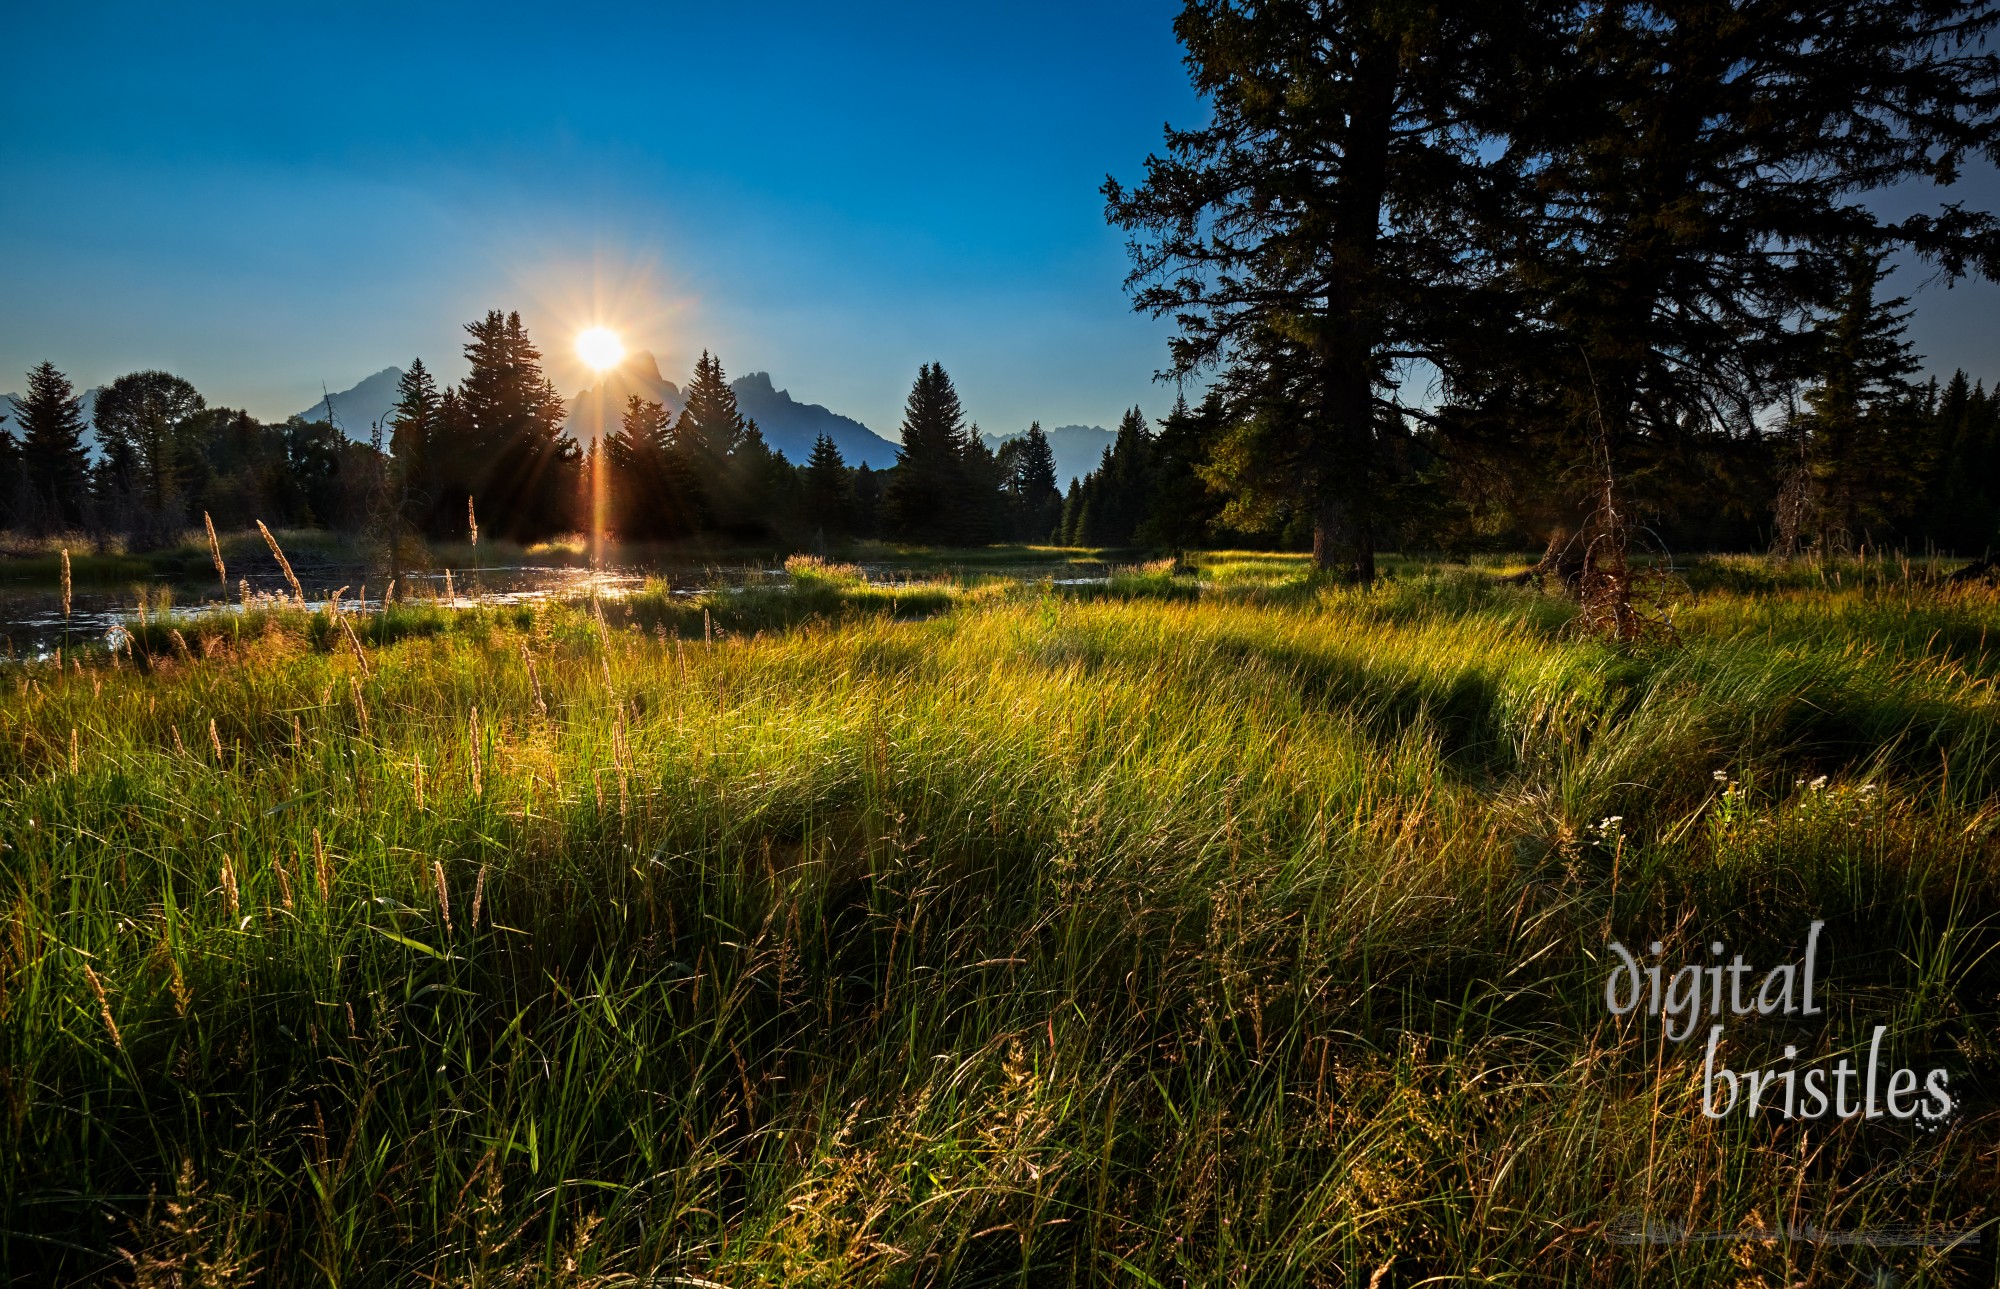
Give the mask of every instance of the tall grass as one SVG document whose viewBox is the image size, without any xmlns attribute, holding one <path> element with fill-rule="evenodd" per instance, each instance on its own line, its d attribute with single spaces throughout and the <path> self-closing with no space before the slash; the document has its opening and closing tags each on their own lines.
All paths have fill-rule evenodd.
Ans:
<svg viewBox="0 0 2000 1289">
<path fill-rule="evenodd" d="M 417 603 L 350 620 L 368 667 L 330 616 L 274 606 L 180 626 L 189 649 L 141 629 L 131 655 L 0 673 L 0 1260 L 23 1282 L 194 1284 L 993 1284 L 1842 1283 L 1887 1268 L 1917 1284 L 1990 1280 L 1996 973 L 1996 703 L 1982 642 L 1995 601 L 1824 591 L 1695 598 L 1677 647 L 1624 654 L 1575 638 L 1557 601 L 1418 568 L 1370 594 L 1319 587 L 1292 565 L 1216 560 L 1190 577 L 1143 568 L 1092 591 L 977 583 L 875 589 L 839 566 L 800 565 L 786 588 L 474 611 Z M 1793 957 L 1809 919 L 1826 921 L 1828 1021 L 1775 1032 L 1823 1060 L 1892 1022 L 1901 1065 L 1947 1064 L 1966 1105 L 1946 1129 L 1704 1120 L 1688 1054 L 1604 1016 L 1605 940 L 1724 941 L 1759 963 Z M 1987 1234 L 1969 1253 L 1770 1239 L 1787 1219 L 1839 1230 L 1936 1221 Z M 1632 1213 L 1743 1236 L 1660 1245 L 1615 1243 Z"/>
</svg>

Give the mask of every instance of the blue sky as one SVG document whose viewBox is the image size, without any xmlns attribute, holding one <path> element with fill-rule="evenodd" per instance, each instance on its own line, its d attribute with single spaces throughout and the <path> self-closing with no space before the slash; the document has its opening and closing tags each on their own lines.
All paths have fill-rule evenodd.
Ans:
<svg viewBox="0 0 2000 1289">
<path fill-rule="evenodd" d="M 954 5 L 683 5 L 61 4 L 22 0 L 0 15 L 0 176 L 0 390 L 21 387 L 27 366 L 48 357 L 87 386 L 143 366 L 176 370 L 217 401 L 276 418 L 412 355 L 455 377 L 463 322 L 492 307 L 521 309 L 565 393 L 587 382 L 569 344 L 580 327 L 606 321 L 682 381 L 701 347 L 714 348 L 732 375 L 763 368 L 797 395 L 858 417 L 891 438 L 917 364 L 942 360 L 983 428 L 1002 433 L 1041 421 L 1110 424 L 1132 402 L 1162 412 L 1165 326 L 1129 311 L 1120 238 L 1103 224 L 1097 189 L 1107 171 L 1132 179 L 1165 124 L 1199 117 L 1169 29 L 1174 3 Z M 1912 334 L 1933 368 L 1999 375 L 1993 286 L 1924 290 Z M 2000 197 L 1989 174 L 1967 185 L 1974 202 Z"/>
<path fill-rule="evenodd" d="M 714 348 L 733 375 L 753 370 L 892 435 L 917 365 L 942 360 L 983 427 L 1005 433 L 1029 421 L 1110 423 L 1134 401 L 1163 412 L 1164 325 L 1130 313 L 1120 237 L 1103 224 L 1097 188 L 1108 171 L 1132 178 L 1166 122 L 1197 115 L 1162 2 L 1090 5 L 508 5 L 11 5 L 0 20 L 0 43 L 10 50 L 0 95 L 0 391 L 46 356 L 87 386 L 147 365 L 185 374 L 211 399 L 275 418 L 413 354 L 455 376 L 462 323 L 491 307 L 521 309 L 565 393 L 586 383 L 569 343 L 581 325 L 605 320 L 682 381 L 700 348 Z"/>
</svg>

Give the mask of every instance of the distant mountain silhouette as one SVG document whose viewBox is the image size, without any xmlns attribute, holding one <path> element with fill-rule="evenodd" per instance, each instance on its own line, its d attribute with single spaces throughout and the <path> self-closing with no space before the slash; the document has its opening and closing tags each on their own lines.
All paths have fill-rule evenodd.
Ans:
<svg viewBox="0 0 2000 1289">
<path fill-rule="evenodd" d="M 858 421 L 816 404 L 801 403 L 784 390 L 776 389 L 768 373 L 755 371 L 732 382 L 741 414 L 756 421 L 768 444 L 796 465 L 805 463 L 820 432 L 830 436 L 850 466 L 866 463 L 879 470 L 895 464 L 897 447 Z M 662 404 L 671 414 L 678 415 L 685 401 L 681 389 L 660 374 L 655 356 L 644 350 L 633 352 L 620 366 L 605 374 L 598 385 L 585 390 L 570 400 L 569 432 L 581 443 L 591 443 L 603 429 L 616 428 L 631 394 Z"/>
<path fill-rule="evenodd" d="M 800 403 L 785 390 L 775 388 L 768 373 L 755 371 L 731 383 L 743 414 L 756 421 L 767 442 L 795 464 L 805 463 L 819 434 L 824 433 L 831 438 L 850 467 L 865 463 L 877 470 L 895 465 L 898 447 L 855 419 L 835 413 L 821 405 Z"/>
<path fill-rule="evenodd" d="M 1116 438 L 1115 432 L 1097 426 L 1067 425 L 1046 430 L 1055 462 L 1059 484 L 1065 491 L 1071 481 L 1088 474 L 1099 466 L 1104 451 Z M 981 439 L 989 449 L 996 451 L 1004 441 L 1022 437 L 1026 429 L 1004 435 L 982 433 Z"/>
<path fill-rule="evenodd" d="M 390 366 L 372 375 L 348 390 L 335 392 L 296 415 L 308 421 L 329 419 L 351 439 L 364 442 L 370 438 L 372 425 L 383 422 L 385 440 L 390 436 L 385 422 L 397 401 L 397 387 L 404 373 L 400 367 Z"/>
</svg>

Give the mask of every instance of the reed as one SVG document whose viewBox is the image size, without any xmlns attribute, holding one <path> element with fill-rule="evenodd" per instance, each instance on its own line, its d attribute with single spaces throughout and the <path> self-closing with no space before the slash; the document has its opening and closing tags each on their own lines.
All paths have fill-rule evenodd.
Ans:
<svg viewBox="0 0 2000 1289">
<path fill-rule="evenodd" d="M 218 576 L 219 583 L 225 595 L 227 591 L 227 574 L 222 552 L 212 520 L 208 512 L 204 511 L 204 522 L 210 555 Z"/>
<path fill-rule="evenodd" d="M 296 602 L 299 608 L 305 608 L 305 599 L 302 588 L 288 560 L 275 538 L 260 519 L 257 526 L 292 590 Z"/>
</svg>

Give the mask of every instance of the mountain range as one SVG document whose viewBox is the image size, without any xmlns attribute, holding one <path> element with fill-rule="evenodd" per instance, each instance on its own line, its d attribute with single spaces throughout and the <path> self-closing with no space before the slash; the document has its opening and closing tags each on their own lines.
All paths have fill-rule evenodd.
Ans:
<svg viewBox="0 0 2000 1289">
<path fill-rule="evenodd" d="M 1116 438 L 1115 432 L 1098 426 L 1066 425 L 1045 431 L 1055 459 L 1058 483 L 1066 490 L 1070 483 L 1098 468 L 1104 451 Z M 997 452 L 1001 443 L 1024 436 L 1025 430 L 1002 435 L 981 433 L 981 439 L 989 449 Z"/>
<path fill-rule="evenodd" d="M 817 404 L 801 403 L 785 390 L 776 388 L 768 372 L 753 372 L 730 383 L 742 415 L 756 422 L 767 443 L 796 465 L 806 463 L 819 433 L 831 438 L 850 467 L 864 463 L 878 470 L 895 465 L 897 445 L 879 436 L 862 423 Z M 605 374 L 598 384 L 571 398 L 568 431 L 582 443 L 590 443 L 605 429 L 616 426 L 631 394 L 658 403 L 677 416 L 686 398 L 678 386 L 660 374 L 655 356 L 644 350 L 633 352 L 621 365 Z"/>
</svg>

